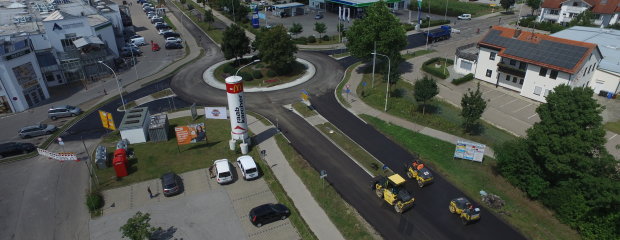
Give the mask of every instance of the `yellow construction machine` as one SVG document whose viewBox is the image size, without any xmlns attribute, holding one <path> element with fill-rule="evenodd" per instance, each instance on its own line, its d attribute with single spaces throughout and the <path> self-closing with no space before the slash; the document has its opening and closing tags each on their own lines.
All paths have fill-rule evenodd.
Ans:
<svg viewBox="0 0 620 240">
<path fill-rule="evenodd" d="M 419 187 L 421 188 L 428 184 L 430 184 L 433 180 L 433 176 L 429 169 L 422 163 L 421 164 L 418 160 L 414 160 L 413 162 L 409 164 L 405 164 L 405 170 L 407 173 L 408 178 L 416 180 Z"/>
<path fill-rule="evenodd" d="M 451 200 L 449 207 L 450 212 L 458 215 L 461 219 L 463 224 L 466 225 L 471 222 L 476 221 L 480 219 L 480 209 L 472 205 L 469 200 L 463 197 L 460 197 L 455 199 Z"/>
<path fill-rule="evenodd" d="M 407 209 L 413 206 L 414 198 L 410 194 L 404 187 L 405 179 L 398 174 L 395 174 L 388 177 L 382 176 L 375 177 L 372 182 L 372 188 L 375 192 L 378 198 L 384 199 L 390 205 L 394 206 L 394 210 L 398 213 L 402 213 Z"/>
</svg>

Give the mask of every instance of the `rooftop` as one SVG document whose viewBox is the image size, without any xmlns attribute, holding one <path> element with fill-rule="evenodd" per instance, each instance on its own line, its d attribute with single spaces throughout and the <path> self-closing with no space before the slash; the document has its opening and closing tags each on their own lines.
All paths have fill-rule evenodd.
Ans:
<svg viewBox="0 0 620 240">
<path fill-rule="evenodd" d="M 379 2 L 379 0 L 325 0 L 328 2 L 332 2 L 350 6 L 359 7 L 364 7 L 369 6 L 375 3 L 375 2 Z M 386 3 L 391 3 L 398 2 L 401 0 L 385 0 Z"/>
<path fill-rule="evenodd" d="M 492 28 L 479 43 L 479 45 L 500 49 L 499 54 L 500 56 L 509 58 L 573 74 L 578 72 L 583 61 L 594 51 L 598 51 L 597 45 L 595 44 L 565 39 L 556 37 L 497 26 L 493 26 Z"/>
<path fill-rule="evenodd" d="M 592 6 L 590 10 L 594 13 L 601 14 L 611 14 L 616 12 L 620 12 L 620 0 L 582 0 L 591 6 Z M 546 0 L 542 2 L 541 8 L 548 8 L 557 9 L 561 8 L 562 4 L 568 0 Z"/>
<path fill-rule="evenodd" d="M 603 56 L 604 57 L 597 68 L 617 73 L 620 73 L 620 30 L 608 29 L 603 29 L 591 27 L 586 27 L 576 26 L 550 35 L 552 36 L 574 40 L 597 44 Z"/>
<path fill-rule="evenodd" d="M 125 130 L 130 129 L 141 128 L 143 127 L 145 122 L 148 114 L 148 108 L 144 107 L 139 107 L 135 108 L 132 108 L 127 110 L 124 115 L 120 125 L 119 130 Z"/>
</svg>

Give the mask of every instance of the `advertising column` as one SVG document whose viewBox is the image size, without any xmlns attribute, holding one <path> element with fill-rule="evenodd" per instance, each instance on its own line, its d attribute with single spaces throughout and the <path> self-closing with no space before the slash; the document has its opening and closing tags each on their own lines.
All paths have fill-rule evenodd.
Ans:
<svg viewBox="0 0 620 240">
<path fill-rule="evenodd" d="M 243 84 L 241 76 L 230 76 L 225 79 L 228 103 L 229 112 L 231 127 L 231 150 L 235 149 L 234 148 L 234 142 L 240 140 L 247 144 L 249 143 L 248 130 L 247 132 L 248 126 L 245 111 L 245 102 L 243 90 Z"/>
</svg>

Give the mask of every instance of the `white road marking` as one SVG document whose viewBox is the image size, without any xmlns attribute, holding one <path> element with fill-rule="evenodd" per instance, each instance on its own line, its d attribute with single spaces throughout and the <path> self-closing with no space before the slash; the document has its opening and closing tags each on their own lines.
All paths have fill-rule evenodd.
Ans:
<svg viewBox="0 0 620 240">
<path fill-rule="evenodd" d="M 518 100 L 519 99 L 513 99 L 513 100 L 499 106 L 500 108 L 505 106 Z"/>
<path fill-rule="evenodd" d="M 613 136 L 606 140 L 608 140 L 608 141 L 612 139 L 618 135 L 619 134 L 614 134 Z"/>
<path fill-rule="evenodd" d="M 534 114 L 531 116 L 527 118 L 530 119 L 538 114 Z"/>
<path fill-rule="evenodd" d="M 490 99 L 488 100 L 490 101 L 494 101 L 492 100 L 497 99 L 503 96 L 506 96 L 508 94 L 505 94 L 501 93 L 503 94 L 494 97 Z"/>
<path fill-rule="evenodd" d="M 533 104 L 531 103 L 523 107 L 518 109 L 518 110 L 512 112 L 514 113 L 518 112 L 522 110 L 531 105 Z"/>
</svg>

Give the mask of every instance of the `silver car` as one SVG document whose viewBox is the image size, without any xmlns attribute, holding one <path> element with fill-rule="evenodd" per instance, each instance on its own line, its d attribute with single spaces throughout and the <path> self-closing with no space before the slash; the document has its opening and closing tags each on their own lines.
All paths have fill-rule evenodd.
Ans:
<svg viewBox="0 0 620 240">
<path fill-rule="evenodd" d="M 20 138 L 29 138 L 44 135 L 50 134 L 56 131 L 57 127 L 53 125 L 43 124 L 39 124 L 37 125 L 27 126 L 20 129 L 19 134 Z"/>
<path fill-rule="evenodd" d="M 51 107 L 48 111 L 48 116 L 53 120 L 55 120 L 62 117 L 73 117 L 78 115 L 82 113 L 82 110 L 78 107 L 68 105 L 65 105 L 61 106 L 56 106 Z"/>
</svg>

